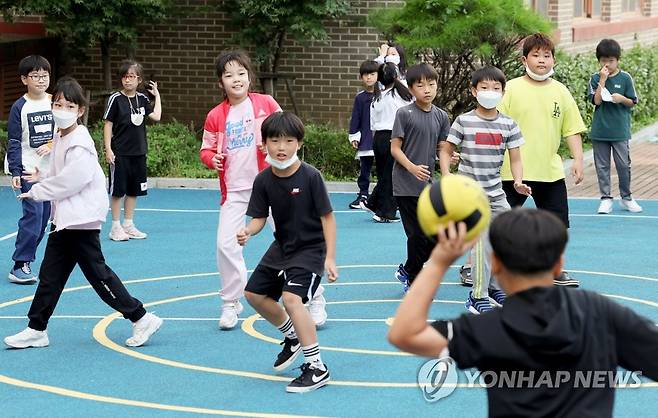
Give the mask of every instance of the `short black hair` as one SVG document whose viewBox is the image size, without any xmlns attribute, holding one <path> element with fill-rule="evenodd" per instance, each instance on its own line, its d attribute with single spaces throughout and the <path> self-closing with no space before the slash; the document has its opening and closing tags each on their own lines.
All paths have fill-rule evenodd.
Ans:
<svg viewBox="0 0 658 418">
<path fill-rule="evenodd" d="M 506 79 L 505 75 L 499 68 L 492 66 L 487 66 L 474 71 L 472 74 L 471 81 L 472 87 L 476 88 L 479 82 L 484 81 L 493 81 L 501 83 L 502 89 L 504 89 L 506 84 Z"/>
<path fill-rule="evenodd" d="M 524 208 L 517 208 L 499 215 L 491 222 L 489 236 L 493 251 L 507 269 L 512 272 L 523 274 L 532 274 L 550 271 L 564 252 L 568 239 L 567 229 L 563 222 L 555 215 L 550 212 L 543 210 Z"/>
<path fill-rule="evenodd" d="M 236 62 L 247 70 L 249 77 L 250 82 L 253 82 L 254 76 L 251 60 L 246 52 L 241 50 L 229 50 L 227 51 L 222 51 L 215 61 L 215 64 L 217 77 L 221 80 L 222 76 L 225 71 L 227 64 L 232 61 Z"/>
<path fill-rule="evenodd" d="M 118 74 L 119 79 L 121 79 L 129 72 L 131 68 L 134 68 L 134 73 L 141 78 L 143 78 L 143 69 L 142 65 L 135 61 L 130 59 L 126 59 L 121 62 L 119 67 Z"/>
<path fill-rule="evenodd" d="M 284 136 L 288 136 L 296 138 L 298 141 L 302 142 L 304 137 L 304 125 L 300 118 L 292 112 L 275 112 L 267 117 L 263 122 L 261 128 L 261 133 L 263 142 L 267 142 L 268 138 L 278 138 Z"/>
<path fill-rule="evenodd" d="M 376 61 L 372 60 L 366 60 L 361 63 L 359 70 L 360 76 L 362 76 L 365 74 L 375 73 L 378 72 L 379 66 L 379 65 Z"/>
<path fill-rule="evenodd" d="M 423 79 L 430 81 L 438 81 L 438 73 L 433 67 L 426 63 L 422 63 L 411 66 L 407 69 L 406 76 L 407 85 L 410 87 L 415 83 Z"/>
<path fill-rule="evenodd" d="M 42 56 L 38 55 L 30 55 L 25 57 L 19 62 L 18 69 L 20 76 L 27 76 L 30 72 L 35 71 L 44 70 L 51 74 L 51 66 L 48 60 Z"/>
<path fill-rule="evenodd" d="M 599 42 L 596 48 L 596 57 L 598 61 L 603 57 L 613 57 L 619 60 L 621 56 L 621 47 L 619 43 L 613 39 L 604 39 Z"/>
<path fill-rule="evenodd" d="M 64 97 L 68 101 L 76 104 L 80 107 L 88 107 L 88 102 L 84 90 L 78 82 L 73 77 L 66 76 L 59 79 L 56 84 L 52 93 L 52 97 L 53 101 L 57 101 L 60 97 Z"/>
<path fill-rule="evenodd" d="M 555 56 L 555 46 L 553 42 L 549 36 L 545 34 L 541 33 L 536 33 L 531 35 L 530 35 L 524 39 L 522 49 L 523 56 L 527 58 L 530 53 L 535 49 L 539 49 L 550 50 L 552 55 Z"/>
</svg>

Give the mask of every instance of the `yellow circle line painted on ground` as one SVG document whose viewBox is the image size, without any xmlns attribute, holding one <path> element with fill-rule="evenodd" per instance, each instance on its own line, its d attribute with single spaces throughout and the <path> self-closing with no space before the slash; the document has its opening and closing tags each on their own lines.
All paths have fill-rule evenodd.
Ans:
<svg viewBox="0 0 658 418">
<path fill-rule="evenodd" d="M 124 405 L 151 409 L 211 415 L 250 417 L 275 418 L 282 417 L 299 418 L 306 417 L 301 415 L 297 415 L 250 412 L 183 406 L 149 402 L 99 395 L 54 386 L 44 385 L 12 378 L 0 374 L 0 383 L 4 383 L 9 385 L 51 393 L 57 395 L 87 400 L 120 405 Z"/>
</svg>

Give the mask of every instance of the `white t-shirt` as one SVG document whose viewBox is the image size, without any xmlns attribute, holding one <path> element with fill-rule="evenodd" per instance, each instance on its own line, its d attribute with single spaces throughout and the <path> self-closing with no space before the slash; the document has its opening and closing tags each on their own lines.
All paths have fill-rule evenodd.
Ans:
<svg viewBox="0 0 658 418">
<path fill-rule="evenodd" d="M 227 116 L 225 134 L 227 158 L 226 156 L 227 166 L 225 177 L 228 192 L 235 191 L 248 190 L 252 189 L 254 179 L 258 173 L 257 152 L 256 136 L 254 131 L 255 127 L 253 108 L 251 100 L 248 98 L 239 104 L 231 107 Z"/>
</svg>

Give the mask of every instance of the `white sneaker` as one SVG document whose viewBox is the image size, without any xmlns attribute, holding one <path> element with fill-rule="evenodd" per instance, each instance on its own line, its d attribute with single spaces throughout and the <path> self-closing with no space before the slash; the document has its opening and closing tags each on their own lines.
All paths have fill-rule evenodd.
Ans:
<svg viewBox="0 0 658 418">
<path fill-rule="evenodd" d="M 323 295 L 319 295 L 310 300 L 308 304 L 308 309 L 311 316 L 315 324 L 318 328 L 323 326 L 326 322 L 328 316 L 325 308 L 326 306 L 326 300 Z"/>
<path fill-rule="evenodd" d="M 125 233 L 130 239 L 143 239 L 147 238 L 147 234 L 137 229 L 134 225 L 134 224 L 129 226 L 123 225 L 122 229 Z"/>
<path fill-rule="evenodd" d="M 621 208 L 630 212 L 637 213 L 642 212 L 642 208 L 634 199 L 626 200 L 622 199 L 620 203 Z"/>
<path fill-rule="evenodd" d="M 151 313 L 147 312 L 142 318 L 133 324 L 133 331 L 132 336 L 125 341 L 126 346 L 137 347 L 141 346 L 147 342 L 151 336 L 157 332 L 163 323 L 162 319 Z"/>
<path fill-rule="evenodd" d="M 109 236 L 110 240 L 115 241 L 128 241 L 131 237 L 125 232 L 123 228 L 119 226 L 120 227 L 112 227 L 111 232 L 110 230 Z"/>
<path fill-rule="evenodd" d="M 598 209 L 597 213 L 600 214 L 608 214 L 612 212 L 613 208 L 613 199 L 605 198 L 606 199 L 601 199 Z"/>
<path fill-rule="evenodd" d="M 47 331 L 38 331 L 28 327 L 26 329 L 14 335 L 6 337 L 4 341 L 7 346 L 14 348 L 42 347 L 46 347 L 49 345 L 49 341 Z"/>
<path fill-rule="evenodd" d="M 219 322 L 219 328 L 225 330 L 233 329 L 237 325 L 238 321 L 238 316 L 244 309 L 242 305 L 239 301 L 240 300 L 236 300 L 232 302 L 224 302 L 222 306 L 222 311 L 221 316 Z"/>
</svg>

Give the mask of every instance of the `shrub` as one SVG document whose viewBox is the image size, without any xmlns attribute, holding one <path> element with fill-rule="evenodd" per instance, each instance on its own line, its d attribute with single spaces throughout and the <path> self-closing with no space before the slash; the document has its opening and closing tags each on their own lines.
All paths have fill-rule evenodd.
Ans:
<svg viewBox="0 0 658 418">
<path fill-rule="evenodd" d="M 355 178 L 358 168 L 357 160 L 355 160 L 355 151 L 352 147 L 347 139 L 348 135 L 346 130 L 334 128 L 327 124 L 312 124 L 310 123 L 305 125 L 305 133 L 304 144 L 300 151 L 300 158 L 320 170 L 326 180 L 343 180 Z"/>
</svg>

